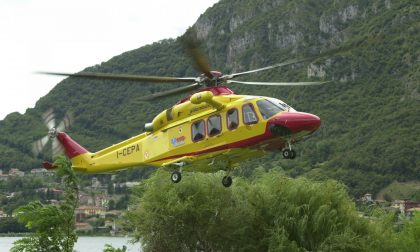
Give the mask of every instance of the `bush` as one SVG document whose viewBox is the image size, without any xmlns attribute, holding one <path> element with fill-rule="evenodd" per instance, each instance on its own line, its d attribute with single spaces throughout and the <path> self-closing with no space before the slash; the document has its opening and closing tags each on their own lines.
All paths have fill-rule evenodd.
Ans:
<svg viewBox="0 0 420 252">
<path fill-rule="evenodd" d="M 77 240 L 77 236 L 75 230 L 75 218 L 74 211 L 78 203 L 78 180 L 74 172 L 71 167 L 71 163 L 64 158 L 60 157 L 55 163 L 58 167 L 57 171 L 57 175 L 63 179 L 65 186 L 65 191 L 64 200 L 59 206 L 55 205 L 45 205 L 38 201 L 34 201 L 24 206 L 18 208 L 14 211 L 19 222 L 25 224 L 26 228 L 30 229 L 33 233 L 28 237 L 23 238 L 14 242 L 14 247 L 10 250 L 13 252 L 19 252 L 23 251 L 30 252 L 35 251 L 40 252 L 44 251 L 53 252 L 72 252 L 74 244 Z"/>
<path fill-rule="evenodd" d="M 160 171 L 134 190 L 131 205 L 126 217 L 126 228 L 133 231 L 135 239 L 141 242 L 144 251 L 291 251 L 345 251 L 392 250 L 391 240 L 379 224 L 375 225 L 358 216 L 354 203 L 349 199 L 345 186 L 335 181 L 315 182 L 302 178 L 290 179 L 277 172 L 262 173 L 251 180 L 236 178 L 234 186 L 230 188 L 224 188 L 221 184 L 221 174 L 202 174 L 196 173 L 191 177 L 186 176 L 180 184 L 170 183 L 168 173 Z"/>
</svg>

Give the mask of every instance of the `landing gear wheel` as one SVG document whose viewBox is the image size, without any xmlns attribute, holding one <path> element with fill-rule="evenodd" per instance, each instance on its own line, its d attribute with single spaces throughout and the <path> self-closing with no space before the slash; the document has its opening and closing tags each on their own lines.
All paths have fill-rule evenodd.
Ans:
<svg viewBox="0 0 420 252">
<path fill-rule="evenodd" d="M 283 157 L 286 159 L 291 159 L 292 153 L 292 151 L 288 149 L 285 149 L 283 152 Z"/>
<path fill-rule="evenodd" d="M 291 152 L 291 154 L 289 158 L 291 159 L 295 159 L 297 154 L 296 155 L 296 151 L 294 150 L 289 151 Z"/>
<path fill-rule="evenodd" d="M 171 175 L 171 180 L 173 183 L 177 183 L 180 182 L 182 177 L 180 172 L 178 171 L 174 171 Z"/>
<path fill-rule="evenodd" d="M 233 182 L 231 177 L 229 176 L 224 176 L 222 180 L 222 183 L 224 187 L 229 187 L 232 185 L 232 181 Z"/>
</svg>

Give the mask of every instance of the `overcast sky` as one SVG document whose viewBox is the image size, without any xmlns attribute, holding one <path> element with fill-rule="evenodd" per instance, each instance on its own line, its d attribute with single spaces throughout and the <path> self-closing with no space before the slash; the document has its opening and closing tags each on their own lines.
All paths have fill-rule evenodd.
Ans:
<svg viewBox="0 0 420 252">
<path fill-rule="evenodd" d="M 102 62 L 122 53 L 165 38 L 174 38 L 184 33 L 187 28 L 192 25 L 204 11 L 219 0 L 110 0 L 0 0 L 0 120 L 13 111 L 23 113 L 29 107 L 34 107 L 35 103 L 40 97 L 45 96 L 62 78 L 32 74 L 36 71 L 49 71 L 76 72 L 88 67 Z"/>
</svg>

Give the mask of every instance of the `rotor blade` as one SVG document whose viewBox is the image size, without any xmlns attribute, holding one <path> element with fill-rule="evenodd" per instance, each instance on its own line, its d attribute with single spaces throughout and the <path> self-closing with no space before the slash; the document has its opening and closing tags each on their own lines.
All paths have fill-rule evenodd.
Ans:
<svg viewBox="0 0 420 252">
<path fill-rule="evenodd" d="M 196 83 L 194 83 L 194 84 L 178 88 L 165 91 L 152 94 L 151 95 L 138 98 L 139 100 L 144 101 L 150 101 L 156 98 L 158 98 L 170 96 L 182 93 L 191 91 L 196 89 L 201 86 L 200 84 Z"/>
<path fill-rule="evenodd" d="M 39 155 L 45 146 L 48 142 L 49 140 L 49 136 L 44 136 L 44 137 L 36 141 L 32 144 L 32 151 L 35 157 Z"/>
<path fill-rule="evenodd" d="M 228 80 L 227 83 L 231 83 L 249 85 L 258 85 L 277 86 L 296 86 L 315 85 L 319 85 L 331 82 L 332 81 L 314 82 L 252 82 L 238 81 Z"/>
<path fill-rule="evenodd" d="M 210 71 L 210 67 L 208 59 L 206 55 L 203 51 L 199 46 L 199 43 L 197 39 L 194 39 L 190 37 L 186 37 L 183 39 L 183 43 L 194 63 L 196 68 L 209 78 L 213 78 L 213 76 Z"/>
<path fill-rule="evenodd" d="M 57 131 L 60 132 L 65 131 L 69 129 L 74 120 L 73 119 L 73 115 L 69 113 L 67 113 L 64 118 L 57 127 Z"/>
<path fill-rule="evenodd" d="M 247 71 L 243 72 L 230 74 L 225 76 L 226 79 L 231 79 L 240 76 L 252 73 L 254 73 L 271 69 L 298 63 L 306 61 L 310 61 L 312 60 L 319 59 L 331 56 L 342 52 L 346 52 L 355 48 L 359 46 L 363 43 L 363 40 L 359 40 L 361 41 L 356 41 L 356 42 L 346 46 L 339 47 L 334 49 L 330 49 L 313 56 L 300 59 L 289 60 L 284 62 L 269 66 L 257 69 Z"/>
<path fill-rule="evenodd" d="M 213 76 L 210 71 L 210 66 L 208 62 L 207 58 L 203 52 L 198 48 L 194 48 L 190 50 L 190 53 L 198 69 L 206 76 L 210 78 L 213 78 Z"/>
<path fill-rule="evenodd" d="M 311 58 L 307 58 L 291 60 L 280 63 L 273 65 L 257 69 L 247 71 L 238 73 L 235 73 L 227 75 L 226 76 L 227 79 L 231 79 L 236 77 L 252 73 L 254 73 L 271 69 L 275 68 L 289 65 L 299 63 L 305 61 L 307 61 L 314 58 L 315 57 L 309 57 Z"/>
<path fill-rule="evenodd" d="M 137 75 L 123 74 L 97 73 L 88 72 L 72 73 L 50 72 L 35 72 L 41 74 L 61 76 L 75 77 L 84 78 L 96 79 L 111 80 L 120 80 L 137 81 L 160 82 L 164 82 L 168 83 L 173 82 L 196 82 L 196 77 L 180 77 L 182 78 L 174 77 L 150 76 Z"/>
<path fill-rule="evenodd" d="M 52 142 L 52 154 L 53 158 L 54 158 L 64 153 L 64 149 L 60 142 L 56 139 L 58 138 L 54 138 Z"/>
<path fill-rule="evenodd" d="M 43 120 L 48 129 L 55 127 L 55 115 L 53 109 L 48 109 L 42 116 Z"/>
</svg>

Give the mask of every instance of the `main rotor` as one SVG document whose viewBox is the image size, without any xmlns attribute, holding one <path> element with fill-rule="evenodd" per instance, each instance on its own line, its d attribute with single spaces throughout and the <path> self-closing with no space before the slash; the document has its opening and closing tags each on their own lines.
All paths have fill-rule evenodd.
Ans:
<svg viewBox="0 0 420 252">
<path fill-rule="evenodd" d="M 147 96 L 141 97 L 138 99 L 148 101 L 153 100 L 158 98 L 172 96 L 178 94 L 196 91 L 205 88 L 231 84 L 254 85 L 287 86 L 317 85 L 326 83 L 329 81 L 301 82 L 255 82 L 232 80 L 238 77 L 247 75 L 280 67 L 294 64 L 319 58 L 321 56 L 299 59 L 295 59 L 264 67 L 242 72 L 227 74 L 221 73 L 223 72 L 211 70 L 208 59 L 201 49 L 197 40 L 195 39 L 191 39 L 191 35 L 189 36 L 184 36 L 181 40 L 195 67 L 201 74 L 197 77 L 177 77 L 155 76 L 151 76 L 132 74 L 118 74 L 102 73 L 86 72 L 72 73 L 50 72 L 38 72 L 42 74 L 84 78 L 107 80 L 117 80 L 141 82 L 162 83 L 193 83 L 187 85 L 152 94 Z"/>
</svg>

